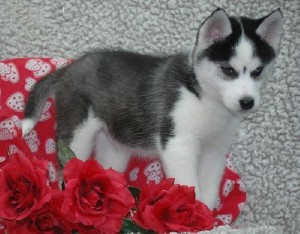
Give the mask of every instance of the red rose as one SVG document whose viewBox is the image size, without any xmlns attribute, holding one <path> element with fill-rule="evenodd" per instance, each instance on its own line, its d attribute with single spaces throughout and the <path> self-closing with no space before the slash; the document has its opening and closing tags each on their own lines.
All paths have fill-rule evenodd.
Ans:
<svg viewBox="0 0 300 234">
<path fill-rule="evenodd" d="M 214 219 L 211 212 L 207 206 L 199 201 L 195 200 L 195 194 L 194 189 L 195 188 L 181 185 L 174 185 L 174 179 L 166 179 L 158 185 L 151 183 L 142 190 L 140 195 L 138 209 L 133 218 L 134 221 L 141 226 L 147 229 L 153 230 L 160 233 L 164 233 L 172 231 L 181 232 L 195 232 L 212 229 L 214 225 Z"/>
<path fill-rule="evenodd" d="M 0 234 L 5 234 L 6 232 L 6 225 L 4 220 L 0 218 Z"/>
<path fill-rule="evenodd" d="M 8 222 L 8 233 L 12 234 L 16 234 L 23 233 L 23 234 L 30 233 L 34 234 L 34 233 L 38 234 L 42 233 L 47 234 L 61 234 L 65 233 L 68 234 L 72 232 L 72 228 L 69 222 L 65 220 L 64 216 L 61 212 L 61 206 L 64 199 L 62 191 L 58 190 L 54 190 L 53 195 L 51 201 L 25 219 L 21 221 L 17 222 L 10 226 Z"/>
<path fill-rule="evenodd" d="M 70 221 L 88 226 L 92 226 L 103 233 L 117 233 L 121 228 L 123 217 L 128 214 L 128 213 L 135 203 L 134 199 L 127 187 L 127 183 L 123 175 L 111 169 L 105 170 L 103 168 L 96 160 L 90 159 L 85 162 L 80 161 L 79 159 L 73 158 L 66 164 L 64 171 L 64 176 L 66 183 L 65 192 L 65 199 L 62 207 L 62 211 Z"/>
<path fill-rule="evenodd" d="M 98 234 L 103 232 L 98 232 L 100 231 L 92 226 L 88 226 L 84 225 L 81 223 L 75 223 L 77 224 L 73 224 L 73 230 L 75 230 L 80 234 Z"/>
<path fill-rule="evenodd" d="M 51 199 L 52 192 L 51 188 L 47 184 L 48 180 L 47 165 L 47 161 L 36 160 L 30 161 L 24 154 L 18 153 L 10 156 L 7 163 L 0 172 L 0 219 L 19 221 L 27 217 L 33 212 L 39 209 Z"/>
</svg>

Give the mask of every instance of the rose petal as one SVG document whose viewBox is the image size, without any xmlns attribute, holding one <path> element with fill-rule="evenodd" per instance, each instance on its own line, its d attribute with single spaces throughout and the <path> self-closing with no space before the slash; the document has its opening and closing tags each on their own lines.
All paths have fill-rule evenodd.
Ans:
<svg viewBox="0 0 300 234">
<path fill-rule="evenodd" d="M 195 195 L 194 188 L 186 186 L 174 184 L 174 180 L 165 180 L 160 184 L 155 186 L 151 184 L 145 187 L 141 192 L 138 209 L 133 218 L 136 223 L 147 229 L 150 229 L 160 233 L 171 232 L 171 231 L 178 232 L 196 232 L 213 228 L 214 223 L 214 219 L 210 210 L 202 203 L 196 200 L 195 199 Z"/>
<path fill-rule="evenodd" d="M 155 216 L 154 217 L 153 211 L 153 207 L 149 206 L 145 206 L 145 208 L 142 214 L 142 218 L 144 222 L 148 228 L 148 229 L 156 231 L 160 233 L 164 233 L 167 232 L 167 231 L 164 226 L 162 221 Z"/>
<path fill-rule="evenodd" d="M 108 233 L 106 234 L 115 233 L 119 233 L 120 231 L 121 230 L 123 217 L 121 216 L 118 217 L 120 218 L 107 218 L 105 222 L 102 224 L 95 227 L 102 233 Z"/>
<path fill-rule="evenodd" d="M 76 158 L 71 158 L 65 166 L 63 173 L 63 177 L 64 177 L 66 183 L 69 180 L 73 179 L 77 179 L 79 176 L 80 172 L 82 169 L 84 165 L 84 163 L 80 160 Z"/>
<path fill-rule="evenodd" d="M 117 229 L 119 230 L 122 224 L 122 219 L 129 211 L 133 207 L 135 203 L 134 199 L 128 189 L 123 175 L 113 170 L 105 170 L 98 162 L 93 159 L 86 160 L 88 161 L 80 163 L 74 161 L 69 164 L 69 167 L 65 168 L 65 176 L 68 180 L 64 191 L 65 197 L 62 207 L 62 211 L 68 219 L 74 217 L 75 221 L 69 220 L 72 222 L 80 222 L 88 227 L 95 226 L 105 233 L 103 229 L 111 230 L 106 233 L 114 233 Z M 76 178 L 75 176 L 71 179 L 70 173 L 74 175 L 72 166 L 76 166 L 76 163 L 81 165 L 76 168 Z"/>
<path fill-rule="evenodd" d="M 51 190 L 47 184 L 47 176 L 46 169 L 47 171 L 46 163 L 42 161 L 34 167 L 31 161 L 27 157 L 22 154 L 15 154 L 10 157 L 7 163 L 0 172 L 0 180 L 3 184 L 0 189 L 0 193 L 2 198 L 0 201 L 0 210 L 1 217 L 10 220 L 21 220 L 27 217 L 34 211 L 38 209 L 51 199 Z"/>
</svg>

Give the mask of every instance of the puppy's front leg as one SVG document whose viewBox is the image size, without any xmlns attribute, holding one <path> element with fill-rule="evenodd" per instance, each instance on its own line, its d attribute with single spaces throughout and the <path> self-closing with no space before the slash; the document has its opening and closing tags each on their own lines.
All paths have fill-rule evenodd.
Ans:
<svg viewBox="0 0 300 234">
<path fill-rule="evenodd" d="M 190 186 L 194 186 L 197 198 L 199 199 L 199 195 L 200 193 L 199 189 L 198 170 L 198 161 L 197 154 L 198 150 L 195 147 L 196 144 L 193 140 L 181 138 L 177 137 L 177 138 L 170 139 L 165 148 L 161 154 L 161 160 L 163 164 L 164 170 L 167 178 L 175 178 L 175 183 Z"/>
<path fill-rule="evenodd" d="M 206 204 L 212 211 L 216 204 L 218 196 L 220 184 L 222 177 L 224 173 L 225 163 L 225 156 L 224 152 L 216 151 L 211 151 L 211 152 L 200 155 L 199 162 L 199 177 L 200 193 L 199 200 Z"/>
</svg>

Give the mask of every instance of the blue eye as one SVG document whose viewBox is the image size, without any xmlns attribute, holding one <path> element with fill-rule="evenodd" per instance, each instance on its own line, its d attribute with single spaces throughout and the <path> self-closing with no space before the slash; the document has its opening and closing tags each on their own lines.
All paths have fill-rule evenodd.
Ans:
<svg viewBox="0 0 300 234">
<path fill-rule="evenodd" d="M 222 66 L 220 67 L 222 71 L 226 76 L 233 77 L 237 77 L 238 75 L 238 74 L 235 70 L 235 69 L 230 66 Z"/>
<path fill-rule="evenodd" d="M 262 72 L 264 68 L 263 66 L 261 67 L 259 67 L 255 69 L 255 70 L 251 72 L 251 76 L 255 78 L 257 78 Z"/>
</svg>

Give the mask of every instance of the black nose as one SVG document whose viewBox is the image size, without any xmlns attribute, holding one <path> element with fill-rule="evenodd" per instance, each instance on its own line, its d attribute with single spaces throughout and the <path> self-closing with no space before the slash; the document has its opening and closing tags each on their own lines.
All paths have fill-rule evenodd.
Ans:
<svg viewBox="0 0 300 234">
<path fill-rule="evenodd" d="M 245 97 L 239 101 L 240 105 L 243 110 L 250 110 L 254 105 L 254 99 L 250 97 Z"/>
</svg>

